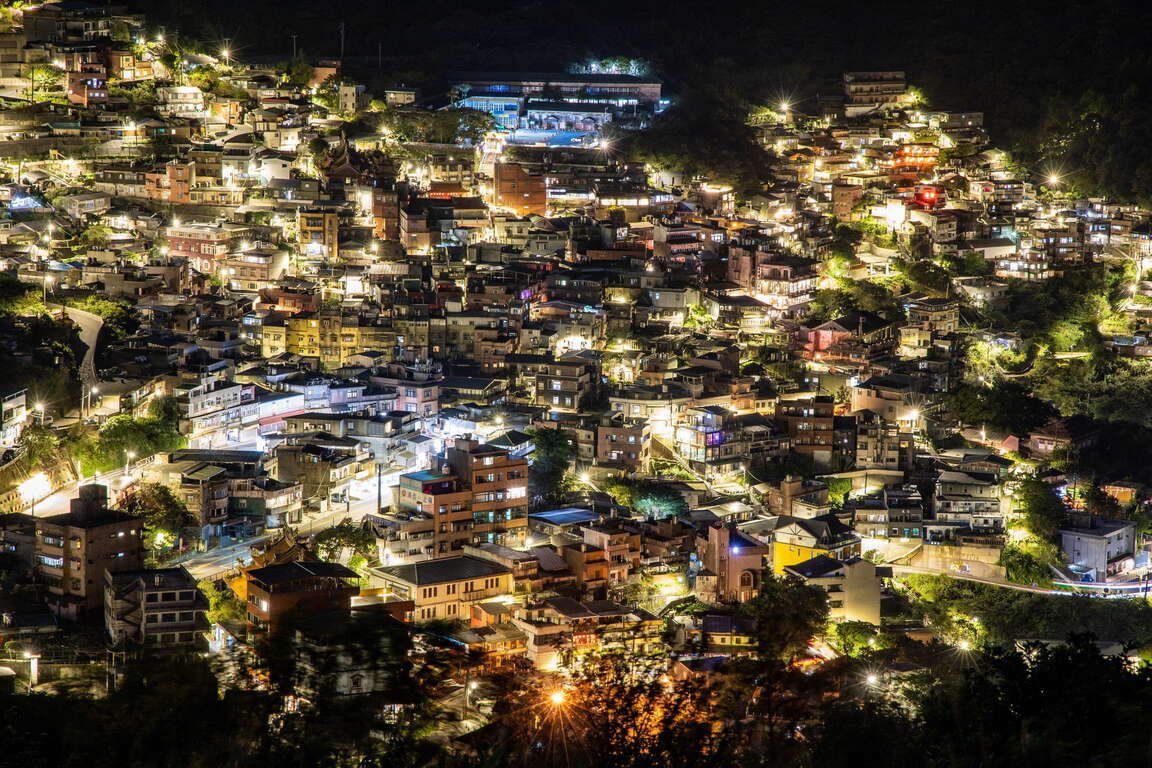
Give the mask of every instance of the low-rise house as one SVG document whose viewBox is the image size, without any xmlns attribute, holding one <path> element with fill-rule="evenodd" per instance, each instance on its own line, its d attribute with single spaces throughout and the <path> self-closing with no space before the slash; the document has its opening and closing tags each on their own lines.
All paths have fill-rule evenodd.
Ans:
<svg viewBox="0 0 1152 768">
<path fill-rule="evenodd" d="M 1133 567 L 1136 537 L 1136 523 L 1132 521 L 1111 519 L 1089 516 L 1081 516 L 1080 524 L 1060 529 L 1061 547 L 1068 563 L 1076 567 L 1076 572 L 1083 575 L 1085 580 L 1104 581 L 1111 579 Z"/>
<path fill-rule="evenodd" d="M 372 585 L 384 591 L 386 601 L 410 601 L 412 605 L 405 618 L 409 621 L 424 621 L 439 619 L 471 621 L 473 605 L 510 595 L 513 591 L 513 575 L 510 569 L 492 561 L 467 555 L 450 557 L 402 565 L 382 567 L 370 570 Z"/>
</svg>

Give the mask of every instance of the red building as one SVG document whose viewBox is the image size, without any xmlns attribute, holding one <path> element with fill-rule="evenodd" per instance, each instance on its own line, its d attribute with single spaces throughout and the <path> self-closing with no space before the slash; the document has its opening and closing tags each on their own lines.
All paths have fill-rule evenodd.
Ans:
<svg viewBox="0 0 1152 768">
<path fill-rule="evenodd" d="M 250 626 L 259 631 L 274 631 L 292 615 L 350 611 L 352 598 L 359 593 L 358 574 L 342 565 L 325 562 L 294 561 L 251 570 L 245 574 L 246 581 L 247 607 L 246 620 Z"/>
</svg>

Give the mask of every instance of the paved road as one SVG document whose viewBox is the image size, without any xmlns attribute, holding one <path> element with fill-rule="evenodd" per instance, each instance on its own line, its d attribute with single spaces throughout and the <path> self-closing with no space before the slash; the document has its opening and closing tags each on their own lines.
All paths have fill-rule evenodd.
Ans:
<svg viewBox="0 0 1152 768">
<path fill-rule="evenodd" d="M 1048 595 L 1066 596 L 1078 593 L 1071 587 L 1066 587 L 1062 589 L 1052 589 L 1009 582 L 1001 579 L 992 579 L 954 571 L 946 572 L 912 566 L 900 565 L 892 565 L 893 575 L 908 574 L 943 575 L 954 579 L 977 582 L 997 587 Z M 1113 598 L 1145 598 L 1147 594 L 1134 590 L 1110 595 Z M 1083 584 L 1081 589 L 1093 590 L 1094 584 Z M 1107 585 L 1103 585 L 1099 589 L 1105 589 Z"/>
<path fill-rule="evenodd" d="M 98 337 L 104 322 L 98 315 L 79 309 L 64 306 L 62 308 L 69 318 L 80 327 L 80 338 L 88 346 L 80 367 L 81 380 L 85 386 L 92 386 L 98 384 L 94 360 Z M 48 306 L 61 306 L 51 304 Z"/>
<path fill-rule="evenodd" d="M 101 484 L 109 486 L 112 497 L 120 490 L 123 476 L 123 467 L 107 473 L 101 474 L 93 478 L 85 478 L 79 481 L 74 481 L 62 487 L 43 499 L 37 500 L 35 504 L 30 507 L 29 514 L 34 513 L 38 517 L 42 517 L 70 512 L 70 501 L 77 497 L 78 486 L 82 484 Z"/>
<path fill-rule="evenodd" d="M 273 534 L 265 534 L 225 547 L 219 547 L 189 555 L 181 561 L 190 574 L 199 580 L 215 578 L 235 568 L 238 563 L 247 564 L 251 562 L 250 546 L 267 541 Z M 351 505 L 335 504 L 334 509 L 324 514 L 309 519 L 294 527 L 299 534 L 309 535 L 322 531 L 339 523 L 347 517 L 359 523 L 367 514 L 376 512 L 376 498 L 355 499 Z"/>
<path fill-rule="evenodd" d="M 94 360 L 98 337 L 104 322 L 98 315 L 70 307 L 65 307 L 65 311 L 68 315 L 80 328 L 80 338 L 88 346 L 80 369 L 81 379 L 85 386 L 92 386 L 98 384 Z"/>
</svg>

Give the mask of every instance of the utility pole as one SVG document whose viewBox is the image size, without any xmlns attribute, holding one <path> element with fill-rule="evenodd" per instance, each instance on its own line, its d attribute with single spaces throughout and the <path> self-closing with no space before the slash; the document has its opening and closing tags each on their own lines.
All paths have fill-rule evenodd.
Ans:
<svg viewBox="0 0 1152 768">
<path fill-rule="evenodd" d="M 339 25 L 340 41 L 340 58 L 343 59 L 345 55 L 345 24 L 342 20 Z"/>
<path fill-rule="evenodd" d="M 297 56 L 297 39 L 298 35 L 294 33 L 289 36 L 292 38 L 292 55 L 293 61 Z"/>
<path fill-rule="evenodd" d="M 378 72 L 382 71 L 382 42 L 378 42 Z"/>
</svg>

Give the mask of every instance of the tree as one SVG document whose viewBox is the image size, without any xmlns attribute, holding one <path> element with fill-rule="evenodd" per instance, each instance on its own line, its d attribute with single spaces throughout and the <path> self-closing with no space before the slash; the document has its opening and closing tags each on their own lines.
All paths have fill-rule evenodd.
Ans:
<svg viewBox="0 0 1152 768">
<path fill-rule="evenodd" d="M 29 101 L 35 101 L 37 90 L 47 90 L 60 83 L 64 75 L 64 70 L 56 66 L 48 64 L 33 64 L 28 69 L 25 76 L 29 83 L 28 97 Z"/>
<path fill-rule="evenodd" d="M 376 549 L 375 538 L 370 528 L 365 525 L 347 521 L 318 533 L 313 540 L 317 555 L 323 560 L 335 562 L 341 557 L 342 553 L 347 552 L 347 557 L 367 558 L 375 555 Z"/>
<path fill-rule="evenodd" d="M 312 80 L 314 69 L 306 57 L 299 55 L 285 63 L 280 67 L 284 74 L 285 81 L 292 84 L 302 85 L 306 85 Z"/>
<path fill-rule="evenodd" d="M 808 585 L 793 576 L 776 576 L 765 572 L 759 594 L 752 600 L 739 607 L 742 613 L 753 620 L 758 653 L 761 659 L 789 660 L 800 654 L 812 638 L 824 631 L 829 615 L 826 593 L 818 587 Z"/>
<path fill-rule="evenodd" d="M 87 227 L 81 234 L 79 238 L 80 244 L 87 249 L 106 249 L 113 233 L 110 227 L 102 223 L 94 223 Z"/>
<path fill-rule="evenodd" d="M 198 586 L 207 599 L 209 604 L 208 617 L 210 621 L 217 624 L 242 622 L 245 617 L 245 607 L 223 581 L 201 581 Z"/>
<path fill-rule="evenodd" d="M 143 518 L 145 525 L 145 549 L 154 552 L 159 560 L 177 544 L 185 527 L 196 525 L 198 521 L 170 488 L 159 483 L 144 483 L 134 486 L 131 494 L 121 504 L 122 510 Z"/>
<path fill-rule="evenodd" d="M 563 488 L 563 478 L 570 468 L 575 449 L 571 433 L 560 428 L 542 427 L 528 430 L 534 446 L 529 473 L 529 487 L 532 498 L 556 501 Z"/>
</svg>

